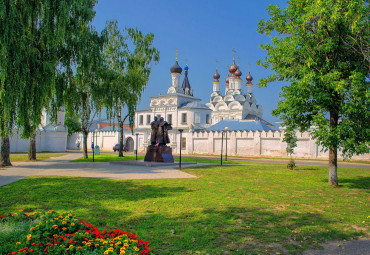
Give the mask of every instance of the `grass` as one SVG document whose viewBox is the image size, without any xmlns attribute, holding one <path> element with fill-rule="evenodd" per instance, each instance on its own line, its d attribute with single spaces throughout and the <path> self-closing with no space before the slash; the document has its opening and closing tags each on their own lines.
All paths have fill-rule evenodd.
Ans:
<svg viewBox="0 0 370 255">
<path fill-rule="evenodd" d="M 135 160 L 137 156 L 133 155 L 124 155 L 124 157 L 118 157 L 117 155 L 113 154 L 101 154 L 99 155 L 95 155 L 94 157 L 94 161 L 97 162 L 121 161 L 128 160 Z M 213 163 L 220 164 L 220 159 L 203 158 L 189 157 L 182 157 L 182 162 L 186 162 L 207 163 Z M 229 160 L 225 161 L 224 159 L 223 164 L 250 164 L 250 162 L 245 161 Z M 81 158 L 71 161 L 74 162 L 93 162 L 93 158 L 90 154 L 88 159 Z M 140 155 L 138 155 L 138 160 L 140 160 L 144 159 L 144 156 Z M 174 157 L 174 161 L 179 161 L 179 157 Z M 253 162 L 253 164 L 259 164 L 254 162 Z"/>
<path fill-rule="evenodd" d="M 52 157 L 58 157 L 66 155 L 65 153 L 37 153 L 36 157 L 36 161 L 41 161 L 49 159 Z M 29 161 L 28 159 L 28 155 L 15 155 L 11 154 L 10 157 L 10 161 L 13 162 Z"/>
<path fill-rule="evenodd" d="M 0 224 L 0 254 L 7 254 L 6 251 L 14 250 L 11 248 L 15 247 L 15 243 L 20 240 L 21 240 L 22 236 L 24 238 L 27 233 L 28 233 L 30 228 L 35 223 L 32 221 L 26 221 L 22 222 L 7 222 Z"/>
<path fill-rule="evenodd" d="M 194 179 L 144 180 L 117 180 L 86 178 L 58 177 L 38 177 L 23 179 L 8 185 L 0 187 L 0 214 L 22 210 L 54 209 L 59 212 L 71 212 L 99 227 L 105 229 L 119 228 L 138 234 L 141 238 L 150 242 L 154 254 L 268 254 L 284 253 L 298 254 L 309 248 L 320 249 L 319 244 L 327 240 L 351 240 L 369 232 L 368 204 L 370 181 L 370 173 L 368 169 L 338 168 L 340 185 L 337 189 L 327 185 L 327 167 L 303 166 L 294 171 L 287 170 L 284 165 L 260 164 L 255 165 L 195 167 L 184 171 L 199 177 Z"/>
</svg>

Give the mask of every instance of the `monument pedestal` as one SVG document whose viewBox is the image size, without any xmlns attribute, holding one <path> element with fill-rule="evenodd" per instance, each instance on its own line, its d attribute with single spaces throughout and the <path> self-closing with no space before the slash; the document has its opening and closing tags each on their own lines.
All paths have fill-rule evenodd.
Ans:
<svg viewBox="0 0 370 255">
<path fill-rule="evenodd" d="M 174 159 L 172 153 L 172 148 L 168 146 L 159 146 L 151 145 L 147 147 L 147 150 L 146 155 L 144 161 L 156 162 L 160 162 L 173 163 L 174 161 Z"/>
</svg>

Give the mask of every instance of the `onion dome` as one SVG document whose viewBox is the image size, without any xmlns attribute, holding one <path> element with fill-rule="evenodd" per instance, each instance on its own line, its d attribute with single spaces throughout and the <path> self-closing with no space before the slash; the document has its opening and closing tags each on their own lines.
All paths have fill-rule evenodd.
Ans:
<svg viewBox="0 0 370 255">
<path fill-rule="evenodd" d="M 253 84 L 250 82 L 254 79 L 253 78 L 250 73 L 249 71 L 247 78 L 246 76 L 247 84 Z"/>
<path fill-rule="evenodd" d="M 185 65 L 184 70 L 186 71 L 190 70 L 189 69 L 188 65 Z"/>
<path fill-rule="evenodd" d="M 231 76 L 228 76 L 225 80 L 226 83 L 229 84 L 229 77 Z"/>
<path fill-rule="evenodd" d="M 242 74 L 240 70 L 239 71 L 239 67 L 238 67 L 234 74 L 237 78 L 241 78 L 240 77 Z"/>
<path fill-rule="evenodd" d="M 179 65 L 177 61 L 177 59 L 175 63 L 171 68 L 170 71 L 172 73 L 176 73 L 180 74 L 182 73 L 182 69 Z"/>
<path fill-rule="evenodd" d="M 188 79 L 188 73 L 189 67 L 186 65 L 184 68 L 185 72 L 185 76 L 183 81 L 181 89 L 182 88 L 184 90 L 184 94 L 191 96 L 193 96 L 193 91 L 190 85 L 190 83 Z"/>
<path fill-rule="evenodd" d="M 229 68 L 228 70 L 231 74 L 235 74 L 233 73 L 239 68 L 235 65 L 235 61 L 233 61 L 233 63 Z"/>
<path fill-rule="evenodd" d="M 219 75 L 217 68 L 216 71 L 214 75 L 213 74 L 214 82 L 219 82 L 220 74 Z"/>
</svg>

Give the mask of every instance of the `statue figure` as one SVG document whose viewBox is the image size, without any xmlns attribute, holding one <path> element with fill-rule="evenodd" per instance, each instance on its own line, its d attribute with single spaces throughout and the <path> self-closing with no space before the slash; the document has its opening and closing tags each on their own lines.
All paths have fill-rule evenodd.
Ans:
<svg viewBox="0 0 370 255">
<path fill-rule="evenodd" d="M 165 145 L 171 142 L 170 141 L 168 133 L 168 130 L 172 130 L 172 125 L 165 121 L 162 116 L 158 121 L 158 117 L 154 117 L 154 121 L 151 124 L 152 131 L 150 140 L 151 144 L 147 149 L 147 152 L 144 161 L 149 162 L 166 162 L 175 163 L 172 154 L 172 148 Z"/>
<path fill-rule="evenodd" d="M 155 115 L 153 123 L 152 121 L 151 124 L 151 130 L 152 128 L 151 135 L 151 144 L 154 145 L 157 143 L 157 135 L 159 123 L 157 115 L 156 117 Z"/>
<path fill-rule="evenodd" d="M 168 134 L 168 130 L 171 130 L 172 128 L 171 124 L 165 121 L 163 117 L 161 117 L 159 121 L 157 130 L 156 139 L 156 145 L 159 146 L 164 146 L 169 143 L 170 143 L 170 140 Z"/>
</svg>

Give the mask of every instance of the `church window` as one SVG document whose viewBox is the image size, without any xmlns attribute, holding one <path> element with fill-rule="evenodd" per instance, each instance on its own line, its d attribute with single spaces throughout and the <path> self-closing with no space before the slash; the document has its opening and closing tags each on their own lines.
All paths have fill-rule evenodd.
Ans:
<svg viewBox="0 0 370 255">
<path fill-rule="evenodd" d="M 167 122 L 170 124 L 172 124 L 172 114 L 168 114 L 167 117 Z"/>
<path fill-rule="evenodd" d="M 200 113 L 197 113 L 197 111 L 194 115 L 194 123 L 199 124 L 200 122 Z"/>
<path fill-rule="evenodd" d="M 206 124 L 211 124 L 211 120 L 210 122 L 211 118 L 210 120 L 210 114 L 206 114 Z"/>
<path fill-rule="evenodd" d="M 182 123 L 183 124 L 187 124 L 187 113 L 182 113 L 182 119 L 181 117 Z"/>
<path fill-rule="evenodd" d="M 139 125 L 143 125 L 143 115 L 139 115 Z"/>
<path fill-rule="evenodd" d="M 146 124 L 149 125 L 151 121 L 151 116 L 150 115 L 146 115 Z"/>
<path fill-rule="evenodd" d="M 187 138 L 183 137 L 181 143 L 181 148 L 182 150 L 186 149 L 186 139 Z"/>
</svg>

